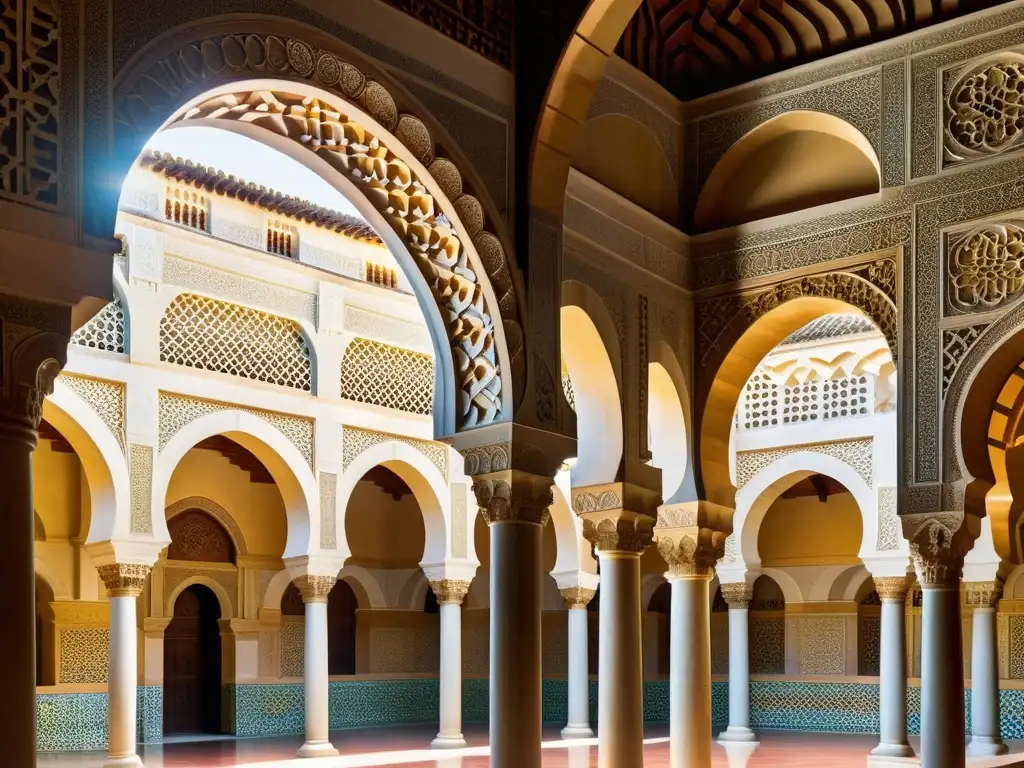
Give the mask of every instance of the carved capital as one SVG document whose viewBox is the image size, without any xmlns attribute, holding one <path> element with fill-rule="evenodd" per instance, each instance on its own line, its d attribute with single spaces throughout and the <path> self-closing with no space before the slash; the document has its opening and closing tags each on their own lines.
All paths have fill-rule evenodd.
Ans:
<svg viewBox="0 0 1024 768">
<path fill-rule="evenodd" d="M 97 570 L 107 590 L 110 597 L 137 597 L 142 591 L 151 570 L 151 566 L 140 564 L 131 564 L 114 563 L 99 566 Z"/>
<path fill-rule="evenodd" d="M 892 602 L 905 603 L 909 586 L 909 581 L 907 577 L 878 577 L 873 579 L 874 587 L 882 602 Z"/>
<path fill-rule="evenodd" d="M 615 552 L 642 553 L 652 543 L 654 519 L 649 516 L 621 509 L 587 513 L 583 515 L 583 535 L 601 553 Z"/>
<path fill-rule="evenodd" d="M 336 582 L 336 577 L 321 575 L 304 575 L 293 580 L 301 595 L 304 603 L 326 603 L 329 595 Z"/>
<path fill-rule="evenodd" d="M 596 590 L 583 587 L 570 587 L 559 590 L 567 609 L 585 609 L 596 594 Z"/>
<path fill-rule="evenodd" d="M 516 470 L 509 470 L 475 477 L 473 487 L 480 513 L 489 525 L 511 521 L 529 522 L 545 526 L 550 516 L 549 508 L 553 502 L 553 478 L 536 475 Z"/>
<path fill-rule="evenodd" d="M 731 609 L 747 609 L 753 596 L 753 586 L 744 582 L 736 583 L 724 583 L 720 585 L 723 598 Z"/>
<path fill-rule="evenodd" d="M 431 581 L 430 586 L 439 604 L 444 605 L 461 605 L 471 585 L 470 581 L 450 579 L 442 579 L 444 580 Z"/>
<path fill-rule="evenodd" d="M 967 605 L 982 608 L 996 608 L 1003 593 L 1004 583 L 1000 578 L 991 581 L 967 582 L 963 584 L 966 593 Z"/>
<path fill-rule="evenodd" d="M 669 566 L 668 574 L 669 578 L 711 578 L 716 562 L 724 556 L 725 542 L 732 530 L 732 509 L 704 501 L 662 506 L 658 508 L 658 517 L 654 532 L 658 542 L 658 550 Z"/>
<path fill-rule="evenodd" d="M 958 588 L 963 570 L 964 558 L 977 535 L 977 522 L 972 516 L 959 512 L 938 512 L 903 516 L 901 520 L 905 536 L 910 543 L 910 549 L 919 582 L 923 588 Z"/>
</svg>

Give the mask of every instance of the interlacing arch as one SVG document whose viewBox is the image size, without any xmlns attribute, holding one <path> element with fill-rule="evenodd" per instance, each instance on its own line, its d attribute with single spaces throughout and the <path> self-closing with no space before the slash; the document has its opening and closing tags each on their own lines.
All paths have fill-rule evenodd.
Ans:
<svg viewBox="0 0 1024 768">
<path fill-rule="evenodd" d="M 327 46 L 340 47 L 338 42 L 301 26 L 276 19 L 247 21 L 245 34 L 239 31 L 240 22 L 205 23 L 138 55 L 122 75 L 115 95 L 117 160 L 127 168 L 155 129 L 180 125 L 207 125 L 249 135 L 307 165 L 349 198 L 395 254 L 413 284 L 431 330 L 441 374 L 443 400 L 435 410 L 435 430 L 442 435 L 512 418 L 514 389 L 520 393 L 525 363 L 518 275 L 508 260 L 498 217 L 465 170 L 456 148 L 438 145 L 423 120 L 398 105 L 423 110 L 402 90 L 366 75 L 364 65 L 298 38 L 279 37 L 282 23 Z M 241 78 L 274 78 L 239 82 Z"/>
</svg>

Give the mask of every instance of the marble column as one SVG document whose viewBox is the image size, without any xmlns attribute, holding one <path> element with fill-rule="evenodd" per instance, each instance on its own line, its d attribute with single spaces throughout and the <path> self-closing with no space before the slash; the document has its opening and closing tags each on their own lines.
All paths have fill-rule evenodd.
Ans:
<svg viewBox="0 0 1024 768">
<path fill-rule="evenodd" d="M 592 738 L 593 734 L 589 721 L 589 639 L 587 606 L 596 594 L 596 590 L 582 587 L 570 587 L 560 590 L 567 608 L 568 620 L 568 667 L 568 722 L 561 732 L 563 739 Z"/>
<path fill-rule="evenodd" d="M 729 653 L 728 689 L 729 693 L 729 721 L 727 729 L 719 735 L 719 742 L 756 742 L 756 736 L 750 728 L 749 703 L 749 603 L 752 598 L 752 585 L 741 582 L 721 584 L 722 595 L 728 605 Z"/>
<path fill-rule="evenodd" d="M 329 740 L 329 684 L 327 605 L 329 595 L 336 581 L 336 577 L 324 575 L 304 575 L 295 579 L 295 583 L 301 594 L 305 608 L 304 665 L 305 715 L 305 742 L 298 752 L 298 757 L 321 757 L 339 754 Z"/>
<path fill-rule="evenodd" d="M 138 672 L 136 603 L 151 569 L 150 565 L 117 563 L 100 566 L 97 570 L 106 587 L 110 600 L 110 616 L 108 678 L 108 755 L 104 766 L 141 766 L 142 762 L 137 754 L 137 692 Z"/>
<path fill-rule="evenodd" d="M 870 754 L 883 757 L 911 757 L 914 753 L 907 740 L 907 713 L 906 692 L 907 686 L 905 605 L 908 586 L 907 577 L 874 577 L 874 586 L 882 602 L 880 636 L 880 741 Z"/>
<path fill-rule="evenodd" d="M 911 544 L 918 578 L 922 591 L 921 727 L 920 758 L 922 768 L 963 768 L 965 764 L 965 722 L 960 600 L 959 588 L 963 564 L 963 554 L 956 555 L 943 545 L 950 535 L 948 527 L 943 523 L 921 524 L 924 535 L 922 545 Z"/>
<path fill-rule="evenodd" d="M 439 733 L 430 746 L 436 748 L 457 748 L 466 746 L 462 731 L 462 638 L 461 605 L 470 587 L 470 581 L 450 579 L 437 580 L 429 583 L 439 603 L 440 635 L 439 698 Z"/>
<path fill-rule="evenodd" d="M 711 566 L 697 567 L 684 561 L 670 564 L 670 569 L 666 575 L 671 586 L 670 660 L 670 768 L 711 768 L 711 669 L 709 583 L 713 573 Z"/>
<path fill-rule="evenodd" d="M 481 514 L 489 525 L 490 547 L 490 706 L 489 731 L 491 768 L 541 768 L 542 714 L 541 621 L 542 530 L 549 518 L 549 508 L 553 501 L 551 479 L 512 471 L 479 476 L 475 479 L 474 490 Z"/>
<path fill-rule="evenodd" d="M 971 739 L 967 749 L 968 756 L 975 757 L 997 756 L 1008 753 L 1008 748 L 1001 738 L 998 657 L 996 622 L 997 605 L 1002 594 L 1003 582 L 997 579 L 992 581 L 978 582 L 965 582 L 968 605 L 973 606 L 971 677 Z"/>
</svg>

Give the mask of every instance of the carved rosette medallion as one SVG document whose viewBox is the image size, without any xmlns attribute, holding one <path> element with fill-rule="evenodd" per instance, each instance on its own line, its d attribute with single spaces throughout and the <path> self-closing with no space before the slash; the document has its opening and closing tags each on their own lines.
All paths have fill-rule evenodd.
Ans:
<svg viewBox="0 0 1024 768">
<path fill-rule="evenodd" d="M 991 581 L 969 582 L 964 582 L 963 586 L 966 594 L 967 605 L 979 608 L 996 608 L 1003 594 L 1004 583 L 1000 578 Z"/>
<path fill-rule="evenodd" d="M 1002 53 L 971 64 L 964 68 L 950 85 L 946 98 L 945 159 L 947 165 L 1006 152 L 1019 146 L 1024 132 L 1024 101 L 1020 98 L 1024 88 L 1024 56 L 1012 53 Z"/>
<path fill-rule="evenodd" d="M 724 583 L 720 585 L 723 598 L 728 605 L 730 609 L 747 609 L 753 596 L 753 586 L 744 582 L 736 583 Z"/>
<path fill-rule="evenodd" d="M 140 564 L 125 564 L 115 563 L 103 565 L 97 568 L 98 573 L 104 584 L 110 597 L 136 597 L 141 594 L 151 570 L 151 566 Z"/>
<path fill-rule="evenodd" d="M 578 586 L 560 589 L 560 593 L 565 603 L 567 609 L 585 609 L 596 594 L 596 590 Z"/>
<path fill-rule="evenodd" d="M 304 603 L 326 603 L 337 579 L 333 576 L 317 575 L 306 575 L 296 578 L 294 582 L 300 593 Z"/>
<path fill-rule="evenodd" d="M 909 581 L 907 577 L 878 577 L 873 579 L 875 589 L 880 599 L 883 603 L 888 602 L 905 603 L 909 586 Z"/>
<path fill-rule="evenodd" d="M 469 590 L 471 582 L 466 580 L 444 579 L 443 580 L 431 581 L 430 586 L 437 600 L 440 605 L 461 605 L 465 597 Z"/>
<path fill-rule="evenodd" d="M 1024 288 L 1024 230 L 1016 224 L 989 224 L 973 229 L 951 242 L 948 268 L 949 300 L 953 308 L 961 312 L 986 311 L 1000 306 L 1019 295 Z"/>
</svg>

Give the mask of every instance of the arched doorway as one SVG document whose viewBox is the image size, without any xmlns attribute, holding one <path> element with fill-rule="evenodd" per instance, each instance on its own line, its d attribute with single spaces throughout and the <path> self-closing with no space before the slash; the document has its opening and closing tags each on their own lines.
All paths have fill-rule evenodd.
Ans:
<svg viewBox="0 0 1024 768">
<path fill-rule="evenodd" d="M 165 633 L 164 656 L 164 734 L 169 735 L 221 733 L 221 645 L 218 621 L 222 614 L 217 597 L 209 588 L 197 584 L 187 587 L 178 597 L 174 606 L 174 615 Z"/>
<path fill-rule="evenodd" d="M 343 580 L 339 579 L 329 594 L 327 611 L 328 617 L 328 663 L 330 675 L 353 675 L 356 671 L 356 612 L 358 604 L 354 590 Z"/>
</svg>

